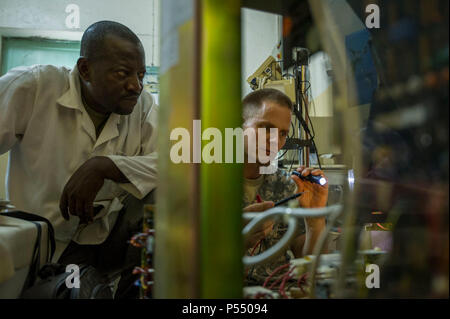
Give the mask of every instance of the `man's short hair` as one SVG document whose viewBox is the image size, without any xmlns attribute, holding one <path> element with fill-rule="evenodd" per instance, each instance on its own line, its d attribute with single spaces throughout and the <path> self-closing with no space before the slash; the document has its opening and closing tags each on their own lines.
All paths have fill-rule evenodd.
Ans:
<svg viewBox="0 0 450 319">
<path fill-rule="evenodd" d="M 91 60 L 101 58 L 104 54 L 104 40 L 107 35 L 113 35 L 118 37 L 129 41 L 137 45 L 143 45 L 139 39 L 136 34 L 124 25 L 117 22 L 111 21 L 99 21 L 89 26 L 84 33 L 82 37 L 81 42 L 80 55 L 87 58 Z"/>
<path fill-rule="evenodd" d="M 264 102 L 269 101 L 274 102 L 280 105 L 289 108 L 292 112 L 293 108 L 293 104 L 291 100 L 287 95 L 280 91 L 272 88 L 266 88 L 258 90 L 249 93 L 243 100 L 243 117 L 244 121 L 246 121 L 257 113 L 259 109 L 261 109 Z"/>
</svg>

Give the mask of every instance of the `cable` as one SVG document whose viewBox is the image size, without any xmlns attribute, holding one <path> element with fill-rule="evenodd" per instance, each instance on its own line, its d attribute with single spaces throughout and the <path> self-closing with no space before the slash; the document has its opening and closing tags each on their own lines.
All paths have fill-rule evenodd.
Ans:
<svg viewBox="0 0 450 319">
<path fill-rule="evenodd" d="M 309 121 L 313 134 L 311 139 L 315 149 L 316 153 L 316 155 L 318 163 L 319 169 L 322 170 L 318 149 L 316 145 L 314 137 L 315 137 L 315 132 L 313 124 L 310 117 L 308 116 Z M 311 95 L 312 97 L 312 91 L 310 82 L 308 80 L 309 86 L 309 87 Z M 315 104 L 314 100 L 312 100 L 314 105 L 314 110 L 315 108 Z M 308 90 L 305 91 L 308 92 Z"/>
<path fill-rule="evenodd" d="M 306 293 L 305 292 L 303 288 L 302 285 L 307 283 L 307 274 L 309 273 L 304 273 L 303 275 L 298 278 L 297 283 L 298 288 L 300 288 L 302 292 L 302 293 Z"/>
<path fill-rule="evenodd" d="M 260 250 L 259 248 L 259 254 L 261 251 L 261 245 L 264 239 L 263 237 L 262 239 L 261 239 L 255 244 L 250 253 L 250 256 L 254 256 L 253 255 L 256 249 L 259 245 Z M 248 269 L 246 275 L 247 278 L 252 275 L 254 270 L 254 266 L 253 266 L 250 272 L 250 274 L 248 273 Z"/>
<path fill-rule="evenodd" d="M 388 231 L 391 229 L 383 227 L 380 223 L 376 223 L 377 226 L 383 230 Z"/>
<path fill-rule="evenodd" d="M 311 126 L 312 133 L 312 137 L 315 137 L 315 131 L 313 125 L 313 124 L 310 117 L 309 118 L 309 114 L 308 112 L 308 117 L 309 123 Z M 303 94 L 302 93 L 302 98 L 304 103 L 305 103 L 306 106 L 307 104 L 307 103 L 305 99 Z M 306 92 L 307 94 L 307 91 Z"/>
<path fill-rule="evenodd" d="M 286 268 L 290 266 L 290 263 L 289 263 L 282 265 L 278 267 L 268 276 L 264 282 L 263 287 L 265 288 L 272 277 L 281 270 Z"/>
<path fill-rule="evenodd" d="M 298 107 L 298 102 L 296 104 L 294 107 L 295 121 L 295 128 L 297 124 L 297 120 L 299 120 L 305 131 L 310 137 L 310 140 L 315 150 L 318 165 L 320 170 L 322 170 L 318 149 L 314 139 L 316 135 L 314 127 L 310 117 L 308 115 L 308 105 L 304 95 L 312 92 L 311 86 L 311 82 L 308 80 L 299 80 L 298 78 L 299 70 L 302 66 L 294 66 L 294 74 L 286 73 L 282 76 L 290 76 L 296 78 L 296 100 L 298 101 L 300 96 L 300 100 L 305 106 L 305 113 L 306 111 L 308 121 L 311 127 L 311 130 L 309 130 L 308 123 L 303 119 L 300 111 Z M 307 85 L 303 93 L 300 88 L 302 83 L 306 83 Z M 293 166 L 294 158 L 293 156 L 289 170 L 290 172 Z M 279 158 L 279 159 L 283 158 L 287 151 L 287 149 Z M 309 56 L 307 62 L 309 65 Z M 293 132 L 293 133 L 295 137 L 295 132 Z M 306 72 L 308 71 L 306 68 Z M 315 109 L 315 102 L 314 107 Z"/>
<path fill-rule="evenodd" d="M 341 211 L 336 211 L 331 213 L 326 227 L 321 233 L 319 238 L 314 247 L 313 251 L 313 255 L 316 256 L 313 261 L 312 264 L 311 280 L 310 297 L 314 299 L 315 289 L 315 279 L 319 263 L 319 259 L 322 251 L 327 239 L 331 229 L 339 215 L 340 215 Z"/>
<path fill-rule="evenodd" d="M 317 147 L 315 143 L 314 139 L 312 139 L 312 142 L 314 146 L 318 164 L 320 170 L 322 170 L 322 166 L 321 165 L 319 156 Z"/>
<path fill-rule="evenodd" d="M 295 127 L 291 121 L 291 126 L 293 129 L 292 135 L 291 138 L 295 136 Z M 288 169 L 289 173 L 292 169 L 292 167 L 294 160 L 294 155 L 291 160 L 291 164 L 289 170 Z"/>
<path fill-rule="evenodd" d="M 243 256 L 243 262 L 245 266 L 260 264 L 266 262 L 278 257 L 281 253 L 282 254 L 284 249 L 286 249 L 288 245 L 295 236 L 298 223 L 297 218 L 291 217 L 288 222 L 288 228 L 286 232 L 282 238 L 273 246 L 268 249 L 262 253 L 258 255 L 249 257 L 250 256 Z M 248 227 L 244 228 L 244 232 L 245 232 L 247 228 Z M 248 233 L 244 233 L 244 237 L 245 235 Z M 253 221 L 249 223 L 250 225 Z"/>
<path fill-rule="evenodd" d="M 313 124 L 310 117 L 308 115 L 309 123 L 310 123 L 313 135 L 314 137 L 315 135 L 315 131 L 313 125 Z M 311 94 L 311 98 L 312 96 L 312 92 L 311 85 L 309 81 L 306 82 L 309 84 L 308 90 L 307 88 L 306 93 L 307 94 L 309 90 Z M 314 104 L 314 111 L 315 109 L 315 104 L 314 100 L 310 99 L 312 100 L 312 104 Z M 305 103 L 306 105 L 306 101 L 304 101 Z"/>
<path fill-rule="evenodd" d="M 318 153 L 317 147 L 315 143 L 315 141 L 313 141 L 315 149 L 316 149 L 316 154 L 318 165 L 320 170 L 322 170 L 322 168 L 320 160 Z"/>
<path fill-rule="evenodd" d="M 268 288 L 269 290 L 273 289 L 276 285 L 277 284 L 283 279 L 284 275 L 285 275 L 292 270 L 290 269 L 276 279 Z"/>
<path fill-rule="evenodd" d="M 309 80 L 298 80 L 298 74 L 300 66 L 295 66 L 294 69 L 295 78 L 297 81 L 296 98 L 300 97 L 301 101 L 305 104 L 305 112 L 308 113 L 308 104 L 304 96 L 311 88 L 311 84 Z M 316 144 L 314 140 L 315 136 L 315 131 L 311 120 L 309 116 L 307 116 L 310 124 L 312 132 L 309 130 L 308 125 L 303 119 L 300 110 L 298 110 L 295 113 L 297 118 L 299 118 L 300 123 L 303 127 L 306 133 L 311 136 L 310 139 L 315 149 L 319 169 L 323 169 L 322 168 L 320 161 L 318 149 Z M 302 93 L 300 89 L 302 83 L 306 83 L 308 85 Z M 309 56 L 308 58 L 307 65 L 309 65 Z"/>
<path fill-rule="evenodd" d="M 287 137 L 291 139 L 295 136 L 295 128 L 292 122 L 291 121 L 292 135 L 290 136 Z M 290 149 L 286 149 L 281 156 L 278 157 L 277 160 L 281 160 L 287 152 Z"/>
<path fill-rule="evenodd" d="M 314 99 L 312 97 L 312 88 L 310 94 L 311 94 L 311 98 L 310 101 L 311 99 L 311 103 L 313 106 L 314 114 L 317 114 L 317 111 Z"/>
<path fill-rule="evenodd" d="M 311 217 L 323 217 L 335 213 L 340 212 L 343 206 L 338 204 L 322 208 L 288 208 L 280 206 L 274 207 L 264 212 L 259 212 L 243 213 L 244 220 L 252 219 L 244 228 L 242 232 L 244 237 L 248 236 L 253 230 L 265 221 L 284 216 L 288 218 L 288 228 L 284 235 L 276 244 L 265 251 L 261 254 L 254 256 L 243 256 L 243 262 L 244 266 L 247 266 L 259 264 L 267 262 L 272 259 L 277 257 L 287 246 L 295 236 L 298 218 Z"/>
<path fill-rule="evenodd" d="M 291 164 L 288 171 L 291 172 L 292 170 L 293 163 L 294 161 L 294 157 L 292 157 Z"/>
<path fill-rule="evenodd" d="M 340 212 L 342 209 L 342 205 L 338 204 L 334 204 L 326 207 L 318 208 L 291 208 L 280 206 L 274 207 L 270 209 L 263 212 L 247 212 L 243 213 L 243 220 L 251 220 L 244 228 L 242 232 L 243 235 L 246 236 L 251 233 L 254 229 L 256 227 L 265 221 L 284 216 L 291 216 L 299 218 L 308 217 L 322 217 L 327 216 L 333 213 Z"/>
<path fill-rule="evenodd" d="M 322 167 L 320 162 L 319 153 L 314 139 L 315 137 L 315 132 L 312 123 L 311 119 L 308 116 L 311 127 L 311 128 L 313 131 L 312 135 L 311 132 L 308 127 L 306 121 L 300 116 L 299 120 L 307 134 L 311 135 L 310 139 L 315 149 L 315 153 L 317 158 L 319 168 L 321 171 Z M 305 105 L 307 105 L 305 100 L 303 94 L 301 94 L 301 97 Z"/>
<path fill-rule="evenodd" d="M 295 90 L 296 104 L 294 109 L 294 113 L 296 117 L 300 122 L 299 129 L 299 138 L 300 140 L 302 136 L 301 131 L 302 124 L 304 126 L 302 122 L 302 95 L 303 93 L 301 89 L 301 83 L 305 83 L 300 77 L 303 71 L 301 66 L 296 63 L 295 63 L 293 71 L 294 71 L 295 79 Z M 298 154 L 299 163 L 300 165 L 303 161 L 302 160 L 303 148 L 299 149 Z M 306 127 L 305 132 L 309 131 Z"/>
<path fill-rule="evenodd" d="M 294 268 L 291 268 L 283 277 L 281 284 L 279 288 L 279 293 L 286 299 L 288 299 L 288 297 L 285 292 L 285 285 L 288 280 L 292 278 L 290 275 Z"/>
<path fill-rule="evenodd" d="M 277 160 L 281 160 L 287 152 L 289 150 L 287 149 L 286 149 L 281 156 L 277 158 Z"/>
<path fill-rule="evenodd" d="M 266 239 L 264 238 L 262 238 L 259 243 L 259 247 L 258 254 L 260 254 L 262 250 L 263 244 L 265 243 Z M 248 278 L 252 276 L 255 268 L 255 265 L 253 265 L 251 270 L 249 274 L 248 272 L 246 277 Z M 253 255 L 253 252 L 250 254 Z"/>
<path fill-rule="evenodd" d="M 254 253 L 256 249 L 261 243 L 263 239 L 260 239 L 254 246 L 252 249 L 252 250 L 250 254 L 252 256 Z"/>
</svg>

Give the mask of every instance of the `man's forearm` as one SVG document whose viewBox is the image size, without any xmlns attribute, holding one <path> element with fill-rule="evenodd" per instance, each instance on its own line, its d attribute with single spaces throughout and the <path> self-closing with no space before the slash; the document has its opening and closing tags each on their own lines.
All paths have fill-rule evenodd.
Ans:
<svg viewBox="0 0 450 319">
<path fill-rule="evenodd" d="M 322 218 L 305 218 L 306 230 L 306 235 L 305 242 L 303 248 L 303 256 L 312 254 L 315 246 L 321 234 L 325 229 L 325 218 L 321 217 Z M 327 250 L 325 246 L 322 250 L 322 252 L 326 252 Z"/>
<path fill-rule="evenodd" d="M 97 156 L 91 159 L 91 160 L 95 161 L 95 164 L 101 172 L 104 179 L 108 179 L 118 183 L 127 183 L 131 182 L 129 180 L 120 170 L 114 163 L 111 159 L 105 156 Z"/>
<path fill-rule="evenodd" d="M 299 235 L 291 242 L 290 248 L 296 258 L 302 258 L 303 256 L 312 254 L 315 244 L 316 244 L 321 233 L 325 228 L 325 218 L 305 218 L 306 234 Z M 326 253 L 326 248 L 321 251 Z"/>
</svg>

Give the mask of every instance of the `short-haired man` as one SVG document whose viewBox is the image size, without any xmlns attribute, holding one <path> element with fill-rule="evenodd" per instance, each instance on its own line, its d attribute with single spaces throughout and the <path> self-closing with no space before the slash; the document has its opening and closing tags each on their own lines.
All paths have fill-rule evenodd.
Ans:
<svg viewBox="0 0 450 319">
<path fill-rule="evenodd" d="M 244 194 L 243 205 L 246 212 L 266 210 L 274 206 L 274 202 L 278 201 L 298 192 L 305 192 L 298 199 L 300 206 L 305 208 L 322 207 L 326 205 L 328 197 L 328 185 L 322 186 L 301 180 L 296 176 L 291 176 L 285 171 L 278 168 L 274 174 L 260 174 L 260 168 L 270 163 L 265 163 L 257 157 L 255 161 L 249 160 L 252 156 L 250 146 L 246 138 L 245 144 L 244 179 Z M 261 89 L 248 94 L 243 100 L 243 129 L 254 129 L 256 136 L 256 149 L 264 148 L 269 156 L 270 142 L 270 128 L 278 129 L 278 144 L 277 153 L 284 145 L 289 132 L 293 107 L 290 98 L 280 91 L 273 89 Z M 292 258 L 298 258 L 311 253 L 318 238 L 325 225 L 325 218 L 305 218 L 305 222 L 300 224 L 298 236 L 294 239 L 288 251 L 278 259 L 250 270 L 246 278 L 246 285 L 261 285 L 264 281 L 277 266 L 285 264 Z M 245 243 L 249 254 L 253 249 L 255 253 L 260 253 L 271 246 L 282 237 L 286 230 L 286 224 L 280 223 L 266 222 L 262 227 L 252 235 L 250 239 Z M 308 168 L 301 166 L 296 170 L 305 176 L 310 174 L 325 176 L 321 170 Z M 258 145 L 258 128 L 264 128 L 266 133 L 266 145 Z M 263 203 L 254 203 L 258 195 L 262 198 Z M 255 246 L 259 244 L 259 248 Z"/>
<path fill-rule="evenodd" d="M 49 65 L 16 68 L 0 78 L 0 154 L 10 151 L 7 191 L 9 199 L 18 209 L 40 215 L 48 219 L 55 229 L 55 235 L 60 252 L 64 251 L 59 259 L 60 263 L 89 264 L 101 271 L 124 271 L 117 295 L 133 297 L 137 291 L 127 292 L 134 279 L 130 279 L 131 268 L 139 262 L 139 249 L 131 253 L 126 240 L 140 229 L 141 213 L 138 199 L 150 200 L 152 190 L 156 187 L 156 124 L 157 108 L 150 94 L 142 92 L 145 70 L 145 55 L 143 45 L 136 35 L 124 25 L 110 21 L 101 21 L 89 26 L 82 36 L 80 57 L 73 70 Z"/>
</svg>

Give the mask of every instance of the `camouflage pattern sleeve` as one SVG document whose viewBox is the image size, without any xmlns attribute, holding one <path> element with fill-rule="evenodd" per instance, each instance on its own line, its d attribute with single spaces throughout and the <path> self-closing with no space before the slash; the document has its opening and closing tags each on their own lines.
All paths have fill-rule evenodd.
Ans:
<svg viewBox="0 0 450 319">
<path fill-rule="evenodd" d="M 276 173 L 264 176 L 264 182 L 260 188 L 259 193 L 263 200 L 270 200 L 275 202 L 285 198 L 295 193 L 297 188 L 295 182 L 291 178 L 289 174 L 285 170 L 279 169 L 276 172 Z"/>
<path fill-rule="evenodd" d="M 262 199 L 266 201 L 278 201 L 296 193 L 297 187 L 295 183 L 291 178 L 289 173 L 279 168 L 275 174 L 265 175 L 264 181 L 258 192 Z M 289 262 L 290 259 L 294 258 L 292 251 L 288 250 L 275 260 L 265 264 L 256 266 L 249 269 L 245 282 L 245 286 L 254 285 L 262 285 L 267 277 L 278 267 Z M 262 242 L 260 246 L 256 251 L 255 254 L 259 254 L 274 245 L 283 236 L 287 229 L 287 225 L 283 223 L 277 223 L 272 231 Z M 297 232 L 298 235 L 305 233 L 305 225 L 303 219 L 299 221 Z M 279 276 L 275 276 L 272 280 L 276 280 Z M 247 253 L 251 254 L 251 248 Z"/>
</svg>

